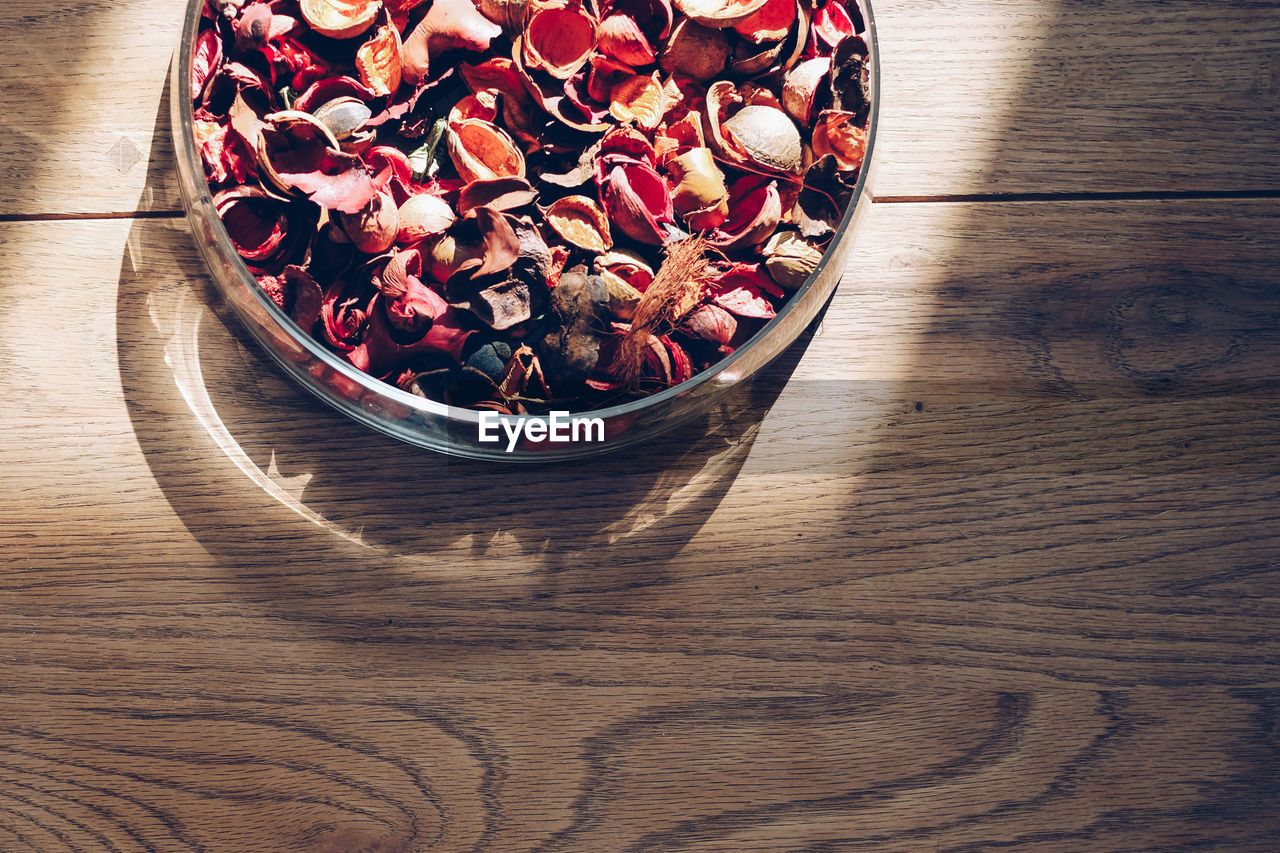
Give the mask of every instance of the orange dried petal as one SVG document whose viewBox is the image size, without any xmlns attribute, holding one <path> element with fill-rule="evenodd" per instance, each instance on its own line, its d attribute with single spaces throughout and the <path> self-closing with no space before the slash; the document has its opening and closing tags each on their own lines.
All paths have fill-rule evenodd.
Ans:
<svg viewBox="0 0 1280 853">
<path fill-rule="evenodd" d="M 740 35 L 757 45 L 767 42 L 779 41 L 786 38 L 796 20 L 797 9 L 795 0 L 766 0 L 765 5 L 748 18 L 733 25 L 734 30 Z"/>
<path fill-rule="evenodd" d="M 562 198 L 553 203 L 546 211 L 546 221 L 561 237 L 576 246 L 597 253 L 606 251 L 611 247 L 612 242 L 607 219 L 598 204 L 591 198 L 579 194 Z"/>
<path fill-rule="evenodd" d="M 849 171 L 860 169 L 865 156 L 866 144 L 866 129 L 854 123 L 854 113 L 832 110 L 821 112 L 815 126 L 812 139 L 814 157 L 820 157 L 830 154 L 835 155 L 839 169 Z"/>
<path fill-rule="evenodd" d="M 401 85 L 403 69 L 401 54 L 401 40 L 398 30 L 392 25 L 388 24 L 379 28 L 373 37 L 360 46 L 356 54 L 355 63 L 362 82 L 376 95 L 384 96 L 394 93 Z"/>
</svg>

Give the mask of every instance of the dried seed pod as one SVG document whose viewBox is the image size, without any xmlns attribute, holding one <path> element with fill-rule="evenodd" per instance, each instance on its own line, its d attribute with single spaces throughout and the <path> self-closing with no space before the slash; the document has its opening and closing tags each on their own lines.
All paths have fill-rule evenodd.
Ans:
<svg viewBox="0 0 1280 853">
<path fill-rule="evenodd" d="M 608 293 L 610 312 L 619 319 L 628 321 L 632 319 L 643 294 L 615 272 L 606 269 L 600 272 L 600 276 L 604 283 Z"/>
<path fill-rule="evenodd" d="M 597 30 L 598 46 L 601 53 L 633 68 L 653 63 L 656 59 L 652 46 L 634 19 L 628 15 L 620 14 L 611 14 L 603 20 Z"/>
<path fill-rule="evenodd" d="M 382 191 L 365 208 L 355 214 L 337 213 L 336 217 L 339 225 L 357 249 L 367 254 L 378 254 L 387 250 L 395 243 L 398 233 L 398 213 L 396 204 L 390 193 Z"/>
<path fill-rule="evenodd" d="M 695 308 L 682 322 L 679 328 L 693 337 L 723 345 L 729 344 L 736 332 L 738 323 L 734 316 L 720 306 L 713 303 L 706 303 Z"/>
<path fill-rule="evenodd" d="M 557 5 L 542 8 L 532 14 L 525 29 L 522 50 L 522 58 L 527 69 L 544 71 L 557 79 L 566 80 L 571 77 L 581 68 L 596 45 L 595 20 L 579 6 Z"/>
<path fill-rule="evenodd" d="M 400 86 L 403 74 L 403 67 L 401 55 L 402 45 L 399 31 L 390 23 L 379 28 L 373 37 L 360 46 L 356 54 L 355 63 L 362 82 L 374 95 L 385 96 L 393 94 Z"/>
<path fill-rule="evenodd" d="M 363 101 L 353 97 L 342 97 L 327 102 L 313 112 L 314 118 L 321 122 L 339 143 L 350 139 L 371 116 L 371 110 Z"/>
<path fill-rule="evenodd" d="M 773 280 L 779 285 L 789 290 L 795 290 L 802 286 L 816 270 L 822 259 L 824 253 L 820 248 L 793 231 L 775 233 L 765 245 L 763 251 L 766 257 L 765 266 Z"/>
<path fill-rule="evenodd" d="M 747 19 L 761 9 L 768 0 L 674 0 L 675 6 L 689 18 L 707 27 L 718 28 L 730 27 Z"/>
<path fill-rule="evenodd" d="M 803 156 L 800 135 L 795 125 L 785 113 L 773 107 L 750 104 L 722 124 L 722 131 L 744 149 L 752 161 L 765 168 L 798 175 L 802 168 Z"/>
<path fill-rule="evenodd" d="M 357 36 L 366 31 L 374 22 L 382 5 L 380 0 L 300 0 L 299 7 L 303 17 L 313 30 L 321 34 L 336 39 L 344 39 Z"/>
<path fill-rule="evenodd" d="M 574 245 L 592 252 L 605 252 L 612 244 L 608 221 L 598 204 L 590 198 L 578 194 L 558 199 L 546 211 L 546 221 L 561 237 Z"/>
<path fill-rule="evenodd" d="M 710 80 L 723 70 L 729 54 L 729 45 L 724 33 L 687 19 L 681 19 L 674 27 L 664 46 L 659 65 L 668 73 L 685 75 L 701 81 Z"/>
<path fill-rule="evenodd" d="M 785 75 L 781 101 L 787 113 L 803 126 L 810 126 L 818 95 L 825 90 L 823 84 L 830 70 L 831 62 L 830 57 L 819 57 L 799 63 Z"/>
<path fill-rule="evenodd" d="M 714 228 L 724 222 L 728 214 L 728 194 L 724 176 L 716 165 L 709 149 L 700 147 L 675 156 L 668 161 L 667 167 L 675 184 L 672 194 L 673 207 L 676 213 L 686 218 L 692 231 L 702 231 Z"/>
<path fill-rule="evenodd" d="M 615 84 L 611 89 L 609 113 L 621 122 L 633 121 L 641 127 L 651 130 L 657 127 L 666 111 L 666 99 L 663 87 L 656 71 L 648 76 L 636 75 Z"/>
<path fill-rule="evenodd" d="M 408 198 L 399 208 L 399 226 L 397 242 L 408 245 L 430 237 L 444 233 L 456 220 L 456 216 L 451 206 L 440 197 L 427 193 L 422 193 Z"/>
<path fill-rule="evenodd" d="M 484 16 L 501 27 L 506 34 L 511 35 L 523 31 L 530 11 L 528 0 L 478 0 L 477 7 Z"/>
<path fill-rule="evenodd" d="M 446 132 L 449 153 L 460 176 L 467 182 L 514 176 L 525 177 L 525 163 L 523 155 L 509 135 L 491 122 L 478 119 L 467 119 L 449 126 Z"/>
</svg>

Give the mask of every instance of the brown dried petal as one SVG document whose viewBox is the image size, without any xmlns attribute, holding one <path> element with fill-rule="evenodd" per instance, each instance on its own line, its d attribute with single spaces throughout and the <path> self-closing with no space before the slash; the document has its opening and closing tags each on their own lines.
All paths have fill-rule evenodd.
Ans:
<svg viewBox="0 0 1280 853">
<path fill-rule="evenodd" d="M 774 234 L 764 247 L 763 252 L 766 257 L 765 266 L 773 280 L 779 285 L 790 290 L 795 290 L 802 286 L 817 268 L 824 254 L 821 249 L 795 232 L 789 231 Z"/>
<path fill-rule="evenodd" d="M 500 26 L 508 34 L 514 34 L 523 31 L 529 14 L 529 0 L 478 0 L 477 6 L 480 12 L 487 18 Z"/>
<path fill-rule="evenodd" d="M 723 222 L 728 212 L 728 194 L 723 173 L 719 170 L 709 149 L 705 148 L 696 148 L 672 158 L 666 165 L 675 184 L 671 195 L 675 213 L 686 216 L 694 212 L 705 212 L 699 218 L 700 225 L 694 230 L 705 230 L 716 226 Z M 709 214 L 718 210 L 719 218 Z"/>
<path fill-rule="evenodd" d="M 392 25 L 388 24 L 379 28 L 373 37 L 360 46 L 356 54 L 355 61 L 361 80 L 371 91 L 380 96 L 390 95 L 398 89 L 402 80 L 403 68 L 401 56 L 402 46 L 399 31 Z"/>
<path fill-rule="evenodd" d="M 449 153 L 460 176 L 467 182 L 514 176 L 525 177 L 525 163 L 523 155 L 509 135 L 503 130 L 491 122 L 475 119 L 469 119 L 449 125 L 446 134 Z"/>
<path fill-rule="evenodd" d="M 596 201 L 584 196 L 575 195 L 562 198 L 552 204 L 546 211 L 546 221 L 559 235 L 572 244 L 592 252 L 605 252 L 612 244 L 608 221 Z"/>
<path fill-rule="evenodd" d="M 473 210 L 482 206 L 501 211 L 511 210 L 531 204 L 538 194 L 524 177 L 506 177 L 489 180 L 475 181 L 466 185 L 460 192 L 457 208 L 459 214 L 465 217 L 472 215 Z"/>
<path fill-rule="evenodd" d="M 377 0 L 300 0 L 299 5 L 301 13 L 308 24 L 317 32 L 330 38 L 341 39 L 354 37 L 364 32 L 374 23 L 382 4 Z"/>
<path fill-rule="evenodd" d="M 659 65 L 669 73 L 680 73 L 701 81 L 710 80 L 723 70 L 729 54 L 729 46 L 724 32 L 682 18 L 675 26 L 663 49 Z"/>
</svg>

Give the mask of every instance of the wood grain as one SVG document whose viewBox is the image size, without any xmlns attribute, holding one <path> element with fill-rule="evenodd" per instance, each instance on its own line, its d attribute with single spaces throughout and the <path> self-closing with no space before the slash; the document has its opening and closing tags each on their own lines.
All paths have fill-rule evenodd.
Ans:
<svg viewBox="0 0 1280 853">
<path fill-rule="evenodd" d="M 1280 840 L 1278 493 L 1276 202 L 1250 200 L 1208 209 L 1196 202 L 879 205 L 817 334 L 705 424 L 598 464 L 511 470 L 424 454 L 362 431 L 290 386 L 217 308 L 180 220 L 11 223 L 0 228 L 10 332 L 0 342 L 6 444 L 0 459 L 0 849 L 20 851 L 438 851 L 1273 850 Z"/>
<path fill-rule="evenodd" d="M 1103 0 L 1078 9 L 1055 2 L 949 0 L 925 4 L 883 0 L 875 5 L 881 37 L 883 97 L 874 189 L 879 196 L 925 198 L 960 194 L 1122 192 L 1280 193 L 1280 141 L 1274 131 L 1280 119 L 1280 6 L 1265 0 L 1233 0 L 1206 5 L 1196 0 L 1171 0 L 1155 4 Z M 0 35 L 0 87 L 6 94 L 0 125 L 0 216 L 176 210 L 181 206 L 172 170 L 145 177 L 148 152 L 169 150 L 168 106 L 160 101 L 173 48 L 178 42 L 183 4 L 159 0 L 132 0 L 127 4 L 80 0 L 53 5 L 37 0 L 8 0 Z"/>
</svg>

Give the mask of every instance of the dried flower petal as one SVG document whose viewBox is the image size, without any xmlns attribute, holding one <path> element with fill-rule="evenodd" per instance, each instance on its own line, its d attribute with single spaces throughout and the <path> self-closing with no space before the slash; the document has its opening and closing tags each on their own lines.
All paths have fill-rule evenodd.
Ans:
<svg viewBox="0 0 1280 853">
<path fill-rule="evenodd" d="M 612 244 L 608 221 L 596 202 L 584 196 L 576 195 L 562 198 L 553 203 L 546 211 L 546 222 L 564 239 L 581 248 L 597 253 L 606 251 Z"/>
<path fill-rule="evenodd" d="M 356 54 L 355 62 L 362 83 L 377 95 L 391 95 L 399 88 L 402 78 L 403 67 L 401 56 L 402 46 L 399 31 L 393 26 L 389 24 L 379 28 L 373 37 L 360 46 Z"/>
<path fill-rule="evenodd" d="M 384 191 L 379 193 L 361 210 L 354 214 L 338 213 L 336 218 L 340 226 L 358 250 L 367 254 L 378 254 L 387 250 L 397 239 L 399 218 L 396 204 L 390 193 Z"/>
<path fill-rule="evenodd" d="M 785 291 L 778 287 L 762 268 L 760 264 L 734 264 L 710 283 L 709 287 L 713 303 L 742 318 L 771 319 L 777 314 L 770 297 L 778 299 L 785 297 Z"/>
<path fill-rule="evenodd" d="M 464 217 L 472 215 L 474 209 L 484 206 L 493 210 L 504 211 L 515 209 L 531 204 L 536 197 L 537 193 L 525 178 L 518 177 L 506 177 L 489 180 L 475 181 L 466 185 L 460 192 L 457 205 L 458 213 Z"/>
<path fill-rule="evenodd" d="M 747 176 L 736 181 L 729 193 L 729 216 L 710 239 L 711 244 L 723 250 L 731 250 L 752 246 L 762 242 L 769 237 L 778 226 L 782 213 L 781 200 L 776 181 L 767 181 L 756 176 Z"/>
<path fill-rule="evenodd" d="M 662 178 L 648 164 L 619 157 L 601 183 L 601 200 L 610 222 L 631 238 L 643 243 L 659 245 L 670 239 L 671 232 L 667 225 L 674 222 L 674 214 L 668 189 Z"/>
<path fill-rule="evenodd" d="M 823 252 L 819 247 L 795 232 L 788 231 L 775 234 L 764 247 L 766 269 L 777 284 L 787 289 L 794 290 L 802 286 L 818 267 L 823 256 Z"/>
<path fill-rule="evenodd" d="M 599 49 L 603 54 L 632 67 L 637 67 L 653 63 L 657 60 L 652 47 L 634 19 L 625 14 L 614 14 L 605 18 L 598 27 L 597 34 Z"/>
<path fill-rule="evenodd" d="M 706 148 L 695 148 L 671 159 L 667 165 L 675 184 L 672 194 L 673 209 L 687 219 L 692 230 L 701 231 L 712 229 L 724 222 L 728 214 L 729 198 L 723 173 L 717 168 L 710 150 Z"/>
<path fill-rule="evenodd" d="M 854 24 L 845 8 L 839 0 L 830 0 L 817 10 L 812 17 L 812 32 L 829 47 L 833 48 L 841 42 L 845 37 L 856 34 Z"/>
</svg>

